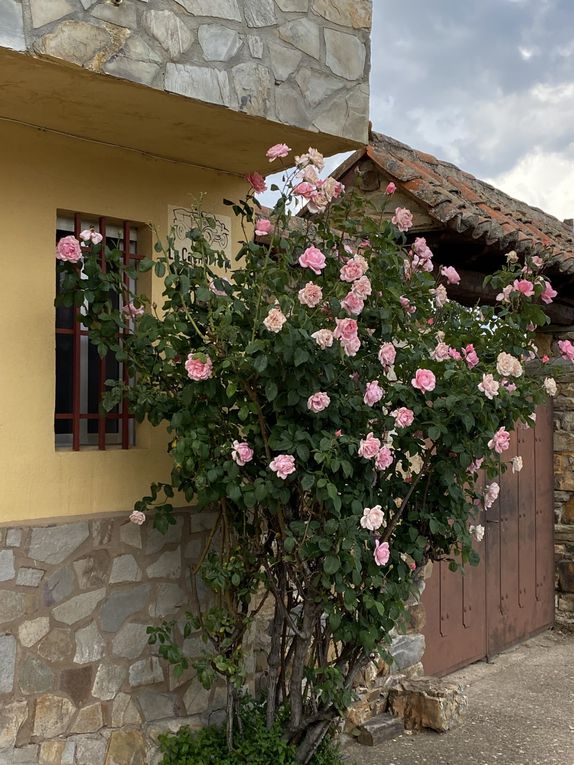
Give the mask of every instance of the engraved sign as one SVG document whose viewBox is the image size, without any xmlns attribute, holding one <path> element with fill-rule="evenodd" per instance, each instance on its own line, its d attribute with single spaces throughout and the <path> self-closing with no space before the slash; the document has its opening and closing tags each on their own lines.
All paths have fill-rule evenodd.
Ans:
<svg viewBox="0 0 574 765">
<path fill-rule="evenodd" d="M 205 212 L 199 213 L 195 210 L 182 207 L 168 206 L 168 229 L 170 236 L 174 236 L 173 248 L 183 260 L 189 258 L 193 248 L 192 242 L 189 237 L 189 233 L 192 229 L 201 228 L 205 239 L 213 249 L 223 251 L 228 259 L 232 259 L 231 236 L 231 219 L 227 216 L 217 215 Z"/>
</svg>

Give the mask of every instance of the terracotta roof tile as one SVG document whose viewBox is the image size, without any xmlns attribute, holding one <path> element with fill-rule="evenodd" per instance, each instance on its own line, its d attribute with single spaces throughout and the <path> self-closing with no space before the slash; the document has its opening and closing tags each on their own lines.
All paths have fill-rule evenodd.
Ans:
<svg viewBox="0 0 574 765">
<path fill-rule="evenodd" d="M 498 189 L 449 163 L 423 152 L 419 152 L 387 136 L 372 133 L 370 145 L 364 151 L 398 187 L 420 203 L 430 217 L 461 233 L 483 240 L 488 245 L 495 245 L 501 249 L 512 248 L 524 253 L 546 254 L 557 268 L 567 273 L 574 272 L 574 230 L 552 216 L 511 197 Z"/>
</svg>

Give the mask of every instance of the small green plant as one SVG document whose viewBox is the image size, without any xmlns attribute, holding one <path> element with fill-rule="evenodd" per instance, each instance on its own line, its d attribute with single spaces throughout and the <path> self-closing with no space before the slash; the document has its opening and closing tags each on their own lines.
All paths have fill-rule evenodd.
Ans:
<svg viewBox="0 0 574 765">
<path fill-rule="evenodd" d="M 267 729 L 264 705 L 251 700 L 244 700 L 240 706 L 238 716 L 238 731 L 234 739 L 235 745 L 231 752 L 227 749 L 225 728 L 212 726 L 195 731 L 183 726 L 176 734 L 165 734 L 160 737 L 160 748 L 164 756 L 161 765 L 271 765 L 296 765 L 296 749 L 284 740 L 281 721 L 277 720 L 271 728 Z M 310 765 L 341 765 L 342 761 L 337 748 L 330 740 L 324 740 L 310 761 Z"/>
</svg>

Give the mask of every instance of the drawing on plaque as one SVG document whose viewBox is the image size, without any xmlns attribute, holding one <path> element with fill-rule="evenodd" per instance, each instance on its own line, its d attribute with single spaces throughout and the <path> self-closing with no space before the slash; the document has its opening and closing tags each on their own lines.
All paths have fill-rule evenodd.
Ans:
<svg viewBox="0 0 574 765">
<path fill-rule="evenodd" d="M 231 220 L 227 217 L 180 207 L 170 207 L 168 209 L 168 230 L 174 238 L 173 247 L 182 259 L 188 259 L 190 255 L 191 244 L 188 234 L 193 228 L 201 228 L 205 239 L 213 249 L 222 251 L 229 257 L 231 253 Z"/>
</svg>

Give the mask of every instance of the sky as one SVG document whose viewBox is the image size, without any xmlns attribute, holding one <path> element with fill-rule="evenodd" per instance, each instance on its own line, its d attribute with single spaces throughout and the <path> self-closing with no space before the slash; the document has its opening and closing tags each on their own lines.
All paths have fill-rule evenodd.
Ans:
<svg viewBox="0 0 574 765">
<path fill-rule="evenodd" d="M 374 12 L 372 36 L 371 117 L 374 129 L 453 163 L 509 193 L 560 218 L 574 218 L 574 0 L 373 0 Z"/>
</svg>

